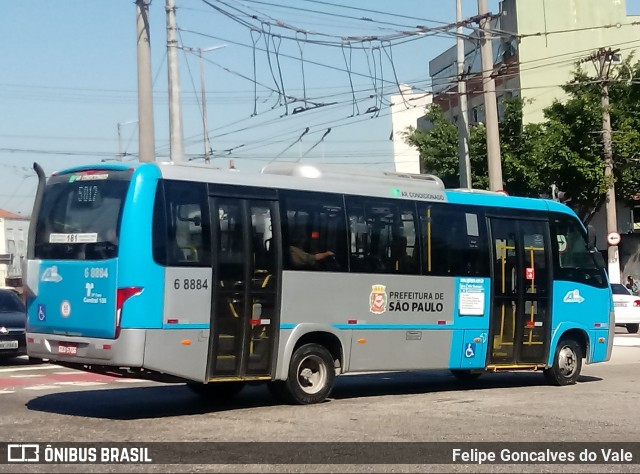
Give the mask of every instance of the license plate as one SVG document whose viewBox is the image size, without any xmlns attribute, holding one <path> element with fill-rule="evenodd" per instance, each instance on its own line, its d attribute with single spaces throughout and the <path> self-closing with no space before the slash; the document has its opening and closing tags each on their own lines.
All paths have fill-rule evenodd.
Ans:
<svg viewBox="0 0 640 474">
<path fill-rule="evenodd" d="M 77 344 L 73 343 L 59 343 L 58 348 L 58 354 L 63 355 L 68 355 L 72 356 L 77 354 Z"/>
<path fill-rule="evenodd" d="M 19 345 L 18 341 L 14 341 L 12 340 L 10 341 L 0 341 L 0 350 L 4 350 L 3 349 L 7 350 L 14 349 L 18 349 Z"/>
</svg>

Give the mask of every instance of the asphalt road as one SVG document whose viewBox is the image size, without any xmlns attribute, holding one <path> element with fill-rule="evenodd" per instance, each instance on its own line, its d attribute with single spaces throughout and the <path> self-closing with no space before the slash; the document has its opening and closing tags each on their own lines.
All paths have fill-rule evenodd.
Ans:
<svg viewBox="0 0 640 474">
<path fill-rule="evenodd" d="M 287 406 L 273 399 L 264 386 L 248 386 L 231 405 L 217 405 L 201 400 L 183 385 L 167 385 L 135 380 L 127 381 L 70 370 L 49 364 L 31 365 L 24 359 L 0 364 L 0 434 L 1 441 L 22 443 L 85 442 L 127 442 L 133 445 L 145 442 L 242 442 L 243 450 L 264 449 L 257 442 L 311 442 L 299 448 L 306 449 L 320 442 L 445 442 L 447 447 L 463 446 L 463 442 L 493 442 L 552 443 L 558 446 L 588 446 L 588 442 L 607 442 L 609 447 L 623 447 L 623 443 L 640 441 L 638 410 L 640 399 L 640 335 L 628 335 L 622 329 L 617 336 L 612 358 L 609 363 L 584 366 L 578 385 L 566 387 L 549 387 L 540 373 L 486 374 L 471 386 L 464 386 L 446 372 L 366 374 L 340 377 L 331 399 L 325 403 L 311 406 Z M 523 472 L 640 472 L 640 464 L 591 465 L 549 464 L 531 466 L 459 464 L 435 465 L 411 465 L 395 460 L 390 464 L 367 464 L 371 454 L 365 450 L 356 464 L 315 464 L 318 460 L 310 454 L 308 464 L 251 465 L 230 463 L 205 465 L 202 457 L 179 459 L 184 454 L 178 449 L 174 451 L 176 464 L 170 467 L 155 465 L 0 465 L 0 470 L 10 472 L 113 472 L 117 471 L 286 472 L 420 472 L 426 470 L 472 472 L 484 471 Z M 186 461 L 199 461 L 199 465 L 178 464 Z M 287 454 L 287 444 L 275 446 Z M 252 460 L 250 453 L 242 459 Z"/>
</svg>

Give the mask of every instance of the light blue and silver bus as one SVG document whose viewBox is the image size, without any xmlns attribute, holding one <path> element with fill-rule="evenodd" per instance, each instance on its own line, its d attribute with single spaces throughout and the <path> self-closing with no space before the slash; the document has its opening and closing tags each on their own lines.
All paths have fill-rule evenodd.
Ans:
<svg viewBox="0 0 640 474">
<path fill-rule="evenodd" d="M 47 179 L 36 164 L 40 180 L 30 230 L 26 276 L 28 315 L 28 355 L 87 370 L 169 382 L 185 382 L 200 395 L 221 399 L 235 395 L 247 382 L 265 381 L 275 393 L 296 404 L 318 403 L 329 397 L 337 375 L 355 372 L 448 369 L 459 379 L 473 379 L 483 373 L 507 370 L 540 370 L 555 385 L 575 384 L 583 364 L 610 360 L 614 332 L 613 303 L 601 256 L 589 242 L 587 231 L 569 207 L 553 201 L 512 197 L 485 191 L 447 190 L 435 176 L 373 173 L 297 164 L 273 164 L 254 174 L 172 163 L 148 163 L 133 167 L 105 163 L 60 171 Z"/>
</svg>

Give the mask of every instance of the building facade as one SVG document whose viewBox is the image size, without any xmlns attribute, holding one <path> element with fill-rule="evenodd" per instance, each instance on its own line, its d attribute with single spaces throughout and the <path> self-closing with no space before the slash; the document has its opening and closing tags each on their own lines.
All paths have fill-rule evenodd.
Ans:
<svg viewBox="0 0 640 474">
<path fill-rule="evenodd" d="M 567 97 L 561 87 L 570 80 L 578 62 L 587 58 L 600 48 L 618 50 L 619 62 L 629 58 L 634 62 L 640 59 L 640 0 L 502 0 L 499 13 L 491 22 L 494 65 L 493 74 L 495 79 L 499 118 L 502 112 L 501 102 L 512 97 L 520 97 L 523 101 L 523 123 L 536 123 L 544 121 L 543 110 L 557 100 L 563 102 Z M 453 122 L 458 118 L 456 47 L 453 46 L 428 63 L 433 86 L 433 102 L 439 105 Z M 620 248 L 620 266 L 622 274 L 640 277 L 640 193 L 632 206 L 618 204 L 617 214 L 618 232 L 623 236 Z M 480 51 L 476 34 L 465 40 L 465 67 L 467 84 L 469 119 L 470 124 L 477 124 L 484 121 Z M 591 226 L 595 230 L 598 248 L 606 249 L 607 226 L 604 208 L 592 219 Z M 581 66 L 587 74 L 595 76 L 596 72 L 590 61 L 585 61 Z"/>
<path fill-rule="evenodd" d="M 29 219 L 0 209 L 0 286 L 22 287 L 22 265 L 26 258 Z"/>
<path fill-rule="evenodd" d="M 640 59 L 637 51 L 640 46 L 640 16 L 632 14 L 636 0 L 503 0 L 500 4 L 500 14 L 492 20 L 494 72 L 498 102 L 514 96 L 524 99 L 523 119 L 526 124 L 544 121 L 543 110 L 555 101 L 567 98 L 561 87 L 569 81 L 578 61 L 584 59 L 602 47 L 619 49 L 621 61 L 633 54 L 636 60 Z M 457 103 L 456 50 L 455 45 L 428 63 L 433 86 L 434 102 L 441 106 L 452 120 L 456 120 L 459 112 Z M 469 120 L 472 124 L 484 121 L 479 43 L 476 37 L 465 39 L 465 66 L 468 94 Z M 594 75 L 595 71 L 589 62 L 583 65 L 585 72 Z"/>
<path fill-rule="evenodd" d="M 424 115 L 425 109 L 432 101 L 432 95 L 429 93 L 415 91 L 408 85 L 400 84 L 400 94 L 390 96 L 391 103 L 392 131 L 394 162 L 396 172 L 408 173 L 412 173 L 416 174 L 421 172 L 420 159 L 418 150 L 405 142 L 405 134 L 410 126 L 417 130 L 424 127 L 421 122 Z"/>
</svg>

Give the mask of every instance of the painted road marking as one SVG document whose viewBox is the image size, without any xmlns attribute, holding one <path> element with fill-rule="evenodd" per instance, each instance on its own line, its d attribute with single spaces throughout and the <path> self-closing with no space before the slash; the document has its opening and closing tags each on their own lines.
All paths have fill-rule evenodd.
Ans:
<svg viewBox="0 0 640 474">
<path fill-rule="evenodd" d="M 44 390 L 55 389 L 59 389 L 63 388 L 61 386 L 53 385 L 36 385 L 34 386 L 22 387 L 26 390 Z"/>
<path fill-rule="evenodd" d="M 24 371 L 47 370 L 60 369 L 60 367 L 56 365 L 41 365 L 39 366 L 17 367 L 13 367 L 0 369 L 0 373 L 13 372 Z"/>
</svg>

